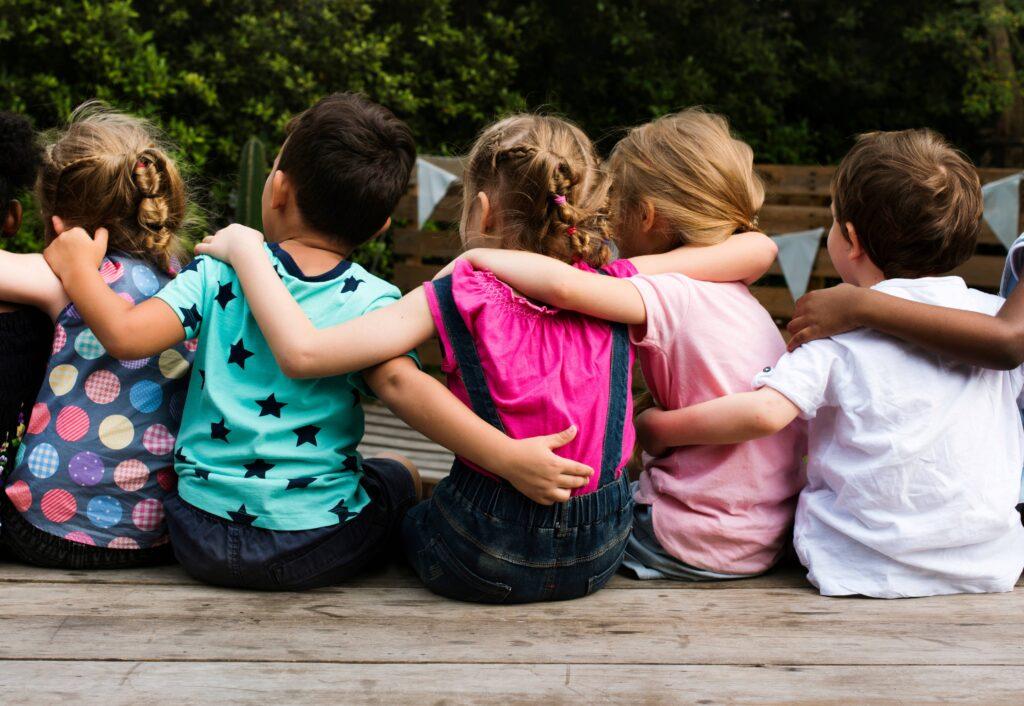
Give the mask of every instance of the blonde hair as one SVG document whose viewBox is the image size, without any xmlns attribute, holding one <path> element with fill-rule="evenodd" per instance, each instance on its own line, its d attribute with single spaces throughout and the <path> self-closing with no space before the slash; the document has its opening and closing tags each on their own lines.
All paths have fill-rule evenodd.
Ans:
<svg viewBox="0 0 1024 706">
<path fill-rule="evenodd" d="M 51 139 L 46 147 L 36 190 L 48 233 L 52 230 L 49 217 L 59 215 L 68 225 L 81 226 L 91 232 L 101 226 L 108 229 L 110 248 L 145 259 L 166 270 L 171 270 L 173 260 L 183 258 L 185 253 L 177 233 L 186 219 L 186 187 L 174 161 L 158 143 L 155 129 L 143 119 L 111 110 L 96 102 L 88 102 L 74 111 L 66 128 Z"/>
<path fill-rule="evenodd" d="M 643 201 L 650 203 L 658 217 L 666 223 L 673 236 L 684 244 L 709 245 L 719 243 L 736 232 L 757 229 L 757 215 L 764 201 L 764 185 L 753 169 L 753 152 L 749 145 L 734 137 L 725 118 L 698 108 L 690 108 L 632 129 L 615 147 L 609 161 L 614 178 L 615 201 L 619 219 L 629 218 Z M 667 243 L 671 247 L 679 243 Z"/>
<path fill-rule="evenodd" d="M 611 257 L 607 209 L 608 181 L 592 143 L 578 127 L 563 119 L 542 115 L 522 114 L 506 118 L 486 128 L 478 138 L 469 155 L 464 178 L 465 185 L 464 216 L 474 195 L 480 191 L 488 193 L 501 228 L 502 247 L 540 253 L 568 262 L 579 260 L 596 267 L 607 263 Z"/>
</svg>

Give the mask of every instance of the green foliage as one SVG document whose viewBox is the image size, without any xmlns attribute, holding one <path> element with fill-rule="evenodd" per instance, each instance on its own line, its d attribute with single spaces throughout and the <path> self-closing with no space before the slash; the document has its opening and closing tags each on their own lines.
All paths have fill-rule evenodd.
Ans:
<svg viewBox="0 0 1024 706">
<path fill-rule="evenodd" d="M 235 221 L 258 230 L 262 230 L 262 191 L 268 168 L 265 145 L 259 138 L 253 137 L 248 140 L 243 148 L 239 166 L 239 174 L 237 190 L 237 202 L 235 210 Z"/>
<path fill-rule="evenodd" d="M 59 124 L 76 104 L 94 96 L 156 120 L 179 146 L 210 226 L 220 225 L 247 198 L 238 191 L 239 162 L 244 143 L 252 136 L 276 150 L 288 119 L 330 91 L 358 90 L 388 105 L 411 124 L 422 152 L 456 154 L 466 150 L 478 130 L 501 113 L 543 108 L 575 119 L 608 150 L 623 128 L 687 105 L 700 104 L 725 113 L 763 162 L 829 162 L 839 158 L 857 132 L 927 125 L 942 131 L 975 157 L 985 157 L 993 135 L 1021 140 L 1010 113 L 1020 107 L 1024 0 L 565 0 L 293 0 L 287 4 L 272 0 L 0 0 L 0 108 L 29 113 L 41 128 Z M 360 256 L 386 270 L 386 259 L 375 243 Z"/>
</svg>

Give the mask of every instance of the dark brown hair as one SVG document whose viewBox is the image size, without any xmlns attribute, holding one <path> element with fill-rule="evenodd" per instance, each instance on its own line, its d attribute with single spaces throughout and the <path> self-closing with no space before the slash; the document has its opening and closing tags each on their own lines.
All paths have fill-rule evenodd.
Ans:
<svg viewBox="0 0 1024 706">
<path fill-rule="evenodd" d="M 501 227 L 502 247 L 539 253 L 568 262 L 578 259 L 596 267 L 607 263 L 611 257 L 607 208 L 608 180 L 592 143 L 578 127 L 565 120 L 551 116 L 523 114 L 506 118 L 486 128 L 478 138 L 469 156 L 465 173 L 464 218 L 473 197 L 481 190 L 488 193 Z"/>
<path fill-rule="evenodd" d="M 169 152 L 158 143 L 156 130 L 140 118 L 111 110 L 93 101 L 80 106 L 72 115 L 68 126 L 46 146 L 36 190 L 48 234 L 52 234 L 51 216 L 58 215 L 70 226 L 81 226 L 91 232 L 101 226 L 108 229 L 110 248 L 148 260 L 164 270 L 171 270 L 174 259 L 179 261 L 185 256 L 177 232 L 185 224 L 187 195 L 185 184 Z"/>
<path fill-rule="evenodd" d="M 970 161 L 935 132 L 923 129 L 863 134 L 840 163 L 833 178 L 831 191 L 836 219 L 847 237 L 846 223 L 852 223 L 868 256 L 887 278 L 937 275 L 950 271 L 970 258 L 975 249 L 983 211 L 983 202 L 978 175 Z"/>
<path fill-rule="evenodd" d="M 380 230 L 406 190 L 416 154 L 414 141 L 410 129 L 388 109 L 358 94 L 341 93 L 328 96 L 293 119 L 287 127 L 287 138 L 281 152 L 278 166 L 294 184 L 298 208 L 306 224 L 353 247 L 368 240 Z"/>
</svg>

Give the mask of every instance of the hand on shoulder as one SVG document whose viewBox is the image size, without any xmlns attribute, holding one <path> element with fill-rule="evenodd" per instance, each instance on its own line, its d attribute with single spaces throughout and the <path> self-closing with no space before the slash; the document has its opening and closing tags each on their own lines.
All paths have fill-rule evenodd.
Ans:
<svg viewBox="0 0 1024 706">
<path fill-rule="evenodd" d="M 53 226 L 57 236 L 45 249 L 43 255 L 46 262 L 57 277 L 62 279 L 76 267 L 87 267 L 93 270 L 99 269 L 107 250 L 108 233 L 105 228 L 98 228 L 93 237 L 82 227 L 66 228 L 60 217 L 53 216 Z"/>
<path fill-rule="evenodd" d="M 195 246 L 195 255 L 209 255 L 228 264 L 232 264 L 232 258 L 249 249 L 261 249 L 264 242 L 264 237 L 262 233 L 250 227 L 235 223 L 227 226 L 211 236 L 205 237 L 202 242 Z"/>
</svg>

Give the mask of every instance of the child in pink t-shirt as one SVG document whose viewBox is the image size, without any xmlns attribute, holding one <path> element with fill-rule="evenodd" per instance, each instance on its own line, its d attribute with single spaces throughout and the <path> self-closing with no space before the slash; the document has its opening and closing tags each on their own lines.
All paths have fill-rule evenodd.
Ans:
<svg viewBox="0 0 1024 706">
<path fill-rule="evenodd" d="M 763 201 L 763 187 L 754 173 L 752 149 L 731 136 L 725 119 L 691 108 L 632 130 L 616 147 L 611 158 L 621 250 L 641 274 L 626 280 L 610 281 L 532 254 L 474 250 L 463 256 L 475 266 L 489 269 L 519 292 L 552 305 L 629 325 L 647 383 L 659 408 L 678 409 L 731 392 L 748 390 L 755 375 L 776 362 L 786 349 L 774 322 L 741 282 L 727 282 L 723 269 L 737 265 L 722 255 L 726 246 L 743 247 L 738 232 L 754 229 L 755 216 Z M 623 565 L 640 578 L 703 580 L 747 577 L 764 572 L 778 560 L 790 533 L 797 496 L 801 488 L 800 461 L 805 444 L 804 428 L 799 422 L 770 437 L 743 444 L 665 449 L 654 430 L 646 430 L 642 414 L 637 427 L 645 451 L 645 469 L 632 489 L 636 505 L 633 531 Z M 686 249 L 690 260 L 683 266 L 664 267 L 665 259 L 680 259 L 679 252 L 664 252 L 681 244 L 712 247 Z M 722 282 L 699 281 L 667 269 Z"/>
</svg>

